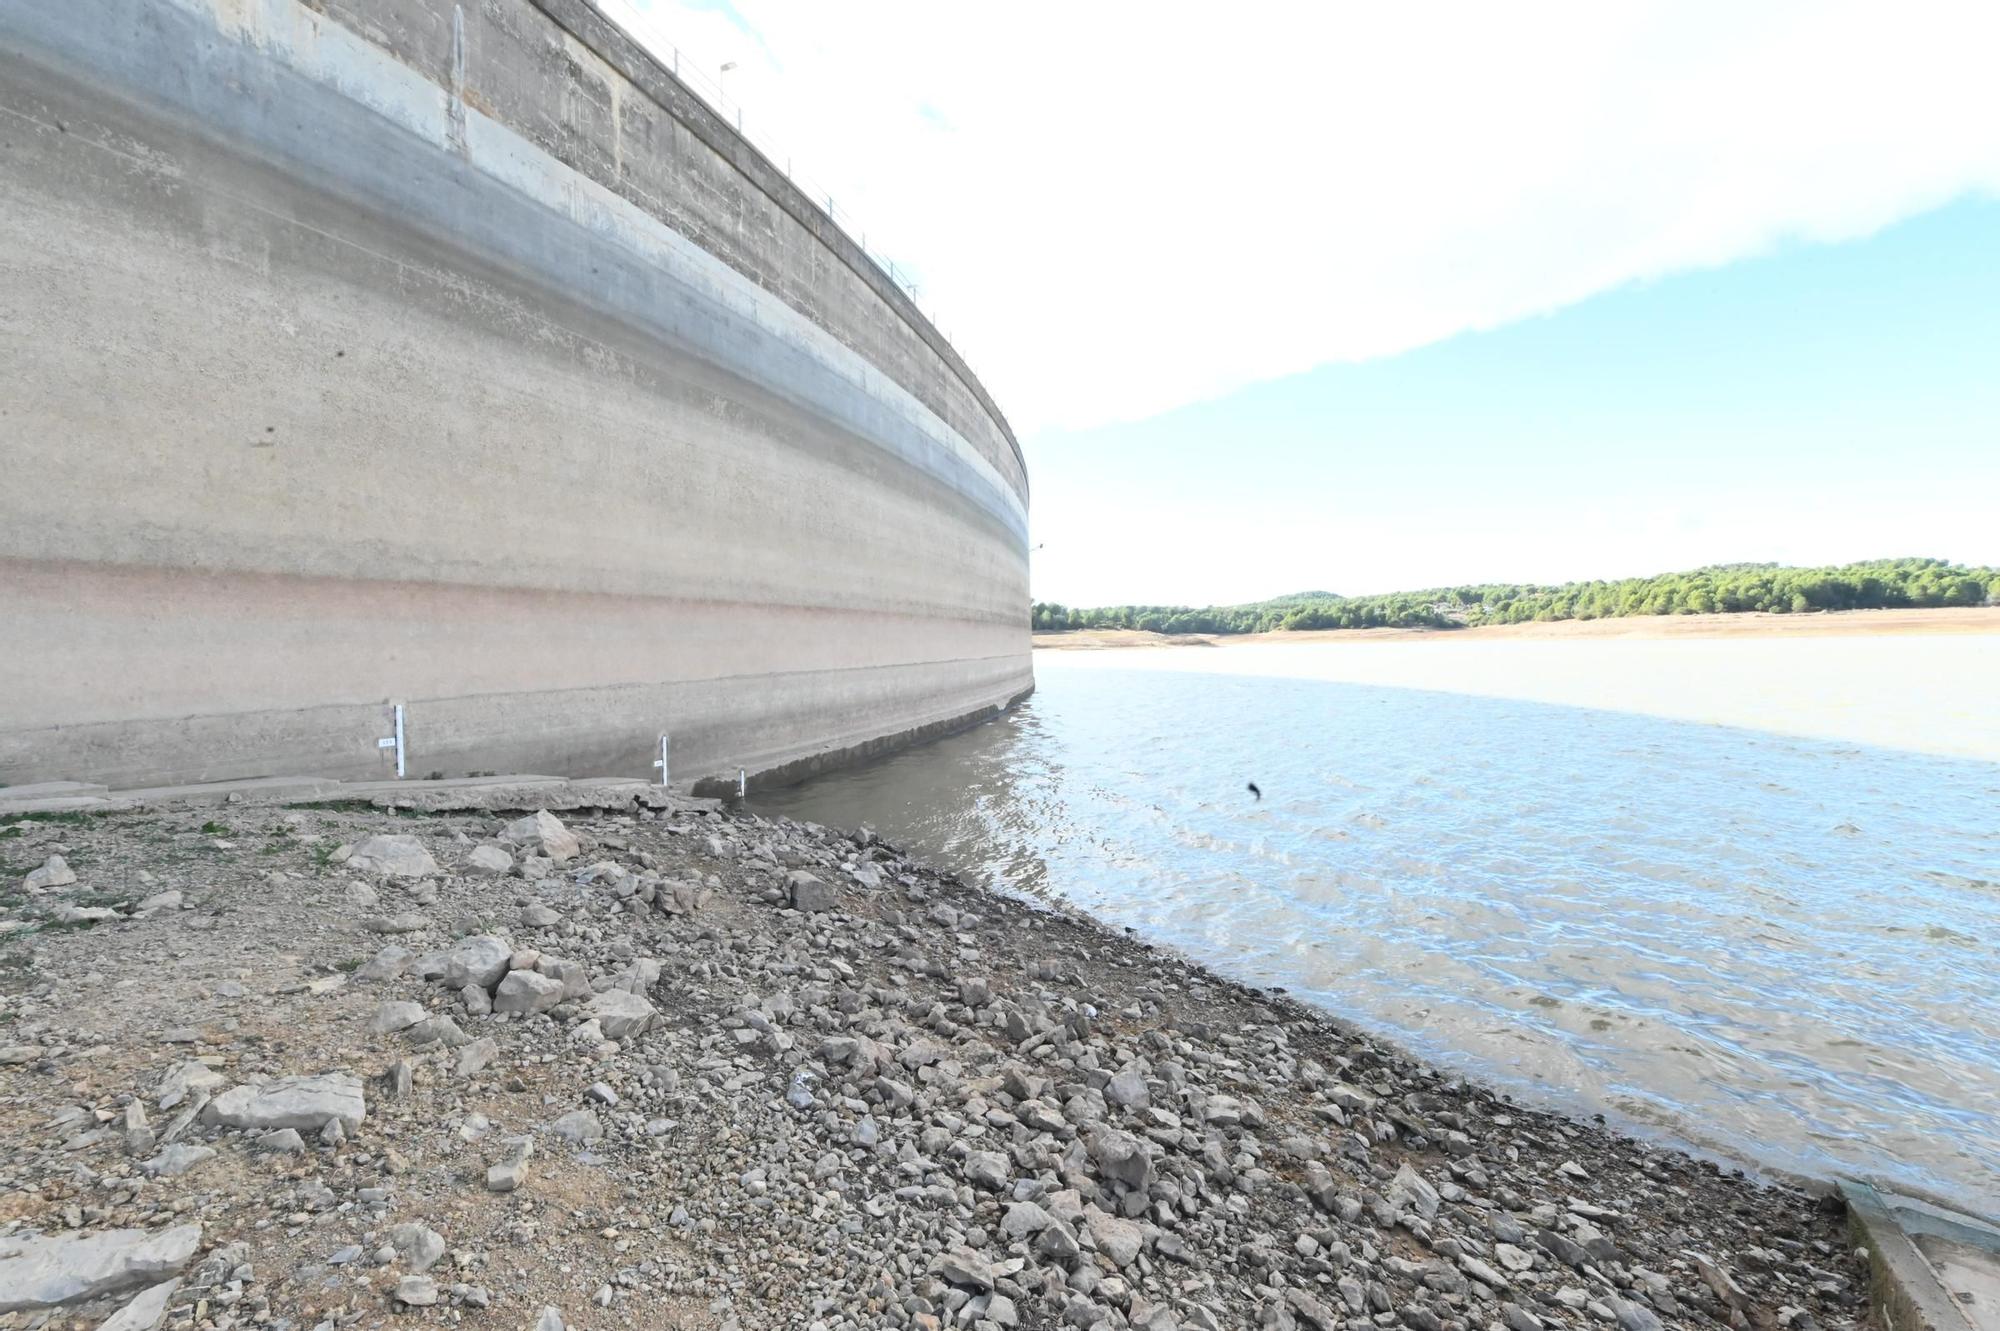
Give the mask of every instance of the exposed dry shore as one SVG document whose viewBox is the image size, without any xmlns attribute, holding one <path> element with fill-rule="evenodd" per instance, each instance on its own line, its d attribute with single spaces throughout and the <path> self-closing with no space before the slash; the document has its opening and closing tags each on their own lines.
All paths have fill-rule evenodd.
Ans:
<svg viewBox="0 0 2000 1331">
<path fill-rule="evenodd" d="M 298 1331 L 395 1324 L 527 1327 L 1302 1327 L 1351 1331 L 1659 1331 L 1663 1328 L 1865 1326 L 1864 1274 L 1826 1203 L 1582 1123 L 1518 1107 L 1273 994 L 1253 992 L 1084 918 L 965 887 L 871 839 L 689 805 L 511 824 L 512 815 L 231 806 L 14 822 L 0 850 L 0 1311 L 0 1327 L 92 1326 L 145 1290 L 116 1331 Z"/>
<path fill-rule="evenodd" d="M 1333 642 L 1350 643 L 1420 640 L 1451 642 L 1515 639 L 1726 638 L 1924 634 L 2000 633 L 2000 606 L 1939 609 L 1894 609 L 1796 615 L 1758 613 L 1628 617 L 1583 621 L 1535 622 L 1454 630 L 1408 629 L 1322 630 L 1238 635 L 1172 635 L 1126 630 L 1091 630 L 1033 635 L 1037 649 L 1068 650 L 1177 646 L 1240 646 L 1267 643 Z"/>
</svg>

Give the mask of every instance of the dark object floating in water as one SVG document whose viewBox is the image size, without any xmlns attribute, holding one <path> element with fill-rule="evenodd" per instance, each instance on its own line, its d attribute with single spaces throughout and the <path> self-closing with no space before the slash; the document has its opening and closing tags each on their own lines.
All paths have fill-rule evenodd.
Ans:
<svg viewBox="0 0 2000 1331">
<path fill-rule="evenodd" d="M 1248 791 L 1259 800 L 1261 800 L 1261 790 L 1255 782 L 1249 782 L 1247 786 Z"/>
</svg>

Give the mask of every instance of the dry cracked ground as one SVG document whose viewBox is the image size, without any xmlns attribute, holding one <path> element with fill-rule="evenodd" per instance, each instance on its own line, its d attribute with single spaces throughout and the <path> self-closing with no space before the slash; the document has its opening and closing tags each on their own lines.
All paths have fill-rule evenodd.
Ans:
<svg viewBox="0 0 2000 1331">
<path fill-rule="evenodd" d="M 443 1324 L 481 1328 L 1298 1327 L 1352 1331 L 1642 1331 L 1714 1327 L 1829 1331 L 1868 1323 L 1864 1270 L 1825 1201 L 1514 1104 L 1278 997 L 1247 990 L 1076 915 L 964 887 L 872 840 L 688 801 L 662 811 L 528 816 L 240 806 L 15 819 L 0 829 L 0 1327 L 296 1331 Z"/>
</svg>

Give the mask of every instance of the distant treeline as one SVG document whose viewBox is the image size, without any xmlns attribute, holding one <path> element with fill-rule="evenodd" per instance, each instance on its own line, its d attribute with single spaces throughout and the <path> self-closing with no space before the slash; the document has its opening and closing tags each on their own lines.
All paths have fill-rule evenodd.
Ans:
<svg viewBox="0 0 2000 1331">
<path fill-rule="evenodd" d="M 1035 631 L 1118 628 L 1170 633 L 1242 634 L 1268 631 L 1392 627 L 1458 628 L 1479 625 L 1649 615 L 1751 612 L 1805 613 L 1814 611 L 2000 604 L 2000 568 L 1960 566 L 1936 559 L 1906 558 L 1819 568 L 1796 568 L 1773 564 L 1730 564 L 1650 577 L 1544 586 L 1516 584 L 1469 585 L 1359 597 L 1312 591 L 1249 604 L 1200 608 L 1134 605 L 1080 609 L 1040 601 L 1032 605 Z"/>
</svg>

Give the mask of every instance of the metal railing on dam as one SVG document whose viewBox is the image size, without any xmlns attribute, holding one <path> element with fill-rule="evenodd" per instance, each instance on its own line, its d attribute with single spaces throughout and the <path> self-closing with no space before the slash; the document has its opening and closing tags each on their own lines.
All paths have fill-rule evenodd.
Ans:
<svg viewBox="0 0 2000 1331">
<path fill-rule="evenodd" d="M 65 6 L 0 5 L 0 245 L 0 783 L 66 777 L 126 784 L 296 772 L 359 777 L 383 772 L 395 704 L 402 704 L 410 775 L 499 769 L 644 774 L 671 732 L 677 777 L 802 770 L 987 713 L 1028 690 L 1026 475 L 1016 442 L 978 380 L 889 275 L 724 120 L 586 0 L 347 0 L 330 14 L 295 0 L 77 0 Z"/>
</svg>

